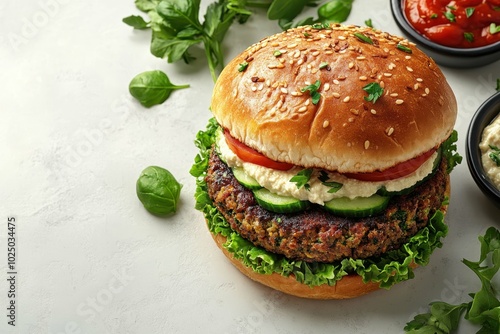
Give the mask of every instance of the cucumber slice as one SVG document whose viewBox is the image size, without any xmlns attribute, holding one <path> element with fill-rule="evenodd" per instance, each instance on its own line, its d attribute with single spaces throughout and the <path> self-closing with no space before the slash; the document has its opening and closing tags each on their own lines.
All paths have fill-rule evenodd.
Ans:
<svg viewBox="0 0 500 334">
<path fill-rule="evenodd" d="M 266 188 L 261 188 L 253 191 L 255 197 L 259 205 L 268 210 L 278 213 L 289 213 L 298 212 L 304 210 L 309 207 L 310 202 L 300 200 L 292 197 L 286 196 L 282 196 L 272 193 Z"/>
<path fill-rule="evenodd" d="M 359 218 L 373 216 L 383 212 L 389 203 L 390 197 L 383 196 L 376 194 L 369 197 L 358 197 L 354 199 L 350 199 L 346 197 L 336 198 L 325 203 L 325 209 L 339 216 L 348 217 Z"/>
<path fill-rule="evenodd" d="M 240 184 L 249 189 L 254 190 L 262 188 L 262 186 L 253 178 L 247 174 L 246 174 L 242 168 L 238 167 L 233 167 L 232 170 L 234 176 Z"/>
<path fill-rule="evenodd" d="M 429 179 L 434 175 L 438 168 L 440 164 L 442 155 L 442 151 L 441 147 L 439 147 L 436 152 L 437 152 L 437 156 L 433 163 L 432 172 L 414 185 L 404 189 L 397 191 L 387 191 L 385 187 L 383 185 L 379 190 L 378 188 L 377 194 L 384 196 L 391 196 L 398 195 L 398 196 L 402 195 L 406 195 L 412 192 L 416 187 Z"/>
</svg>

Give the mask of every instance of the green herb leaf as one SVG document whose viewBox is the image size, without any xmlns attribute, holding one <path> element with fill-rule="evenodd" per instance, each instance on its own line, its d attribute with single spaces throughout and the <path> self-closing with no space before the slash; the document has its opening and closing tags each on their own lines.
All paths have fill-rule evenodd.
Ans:
<svg viewBox="0 0 500 334">
<path fill-rule="evenodd" d="M 447 161 L 447 169 L 448 175 L 453 170 L 455 166 L 456 166 L 462 162 L 462 158 L 457 151 L 457 147 L 456 143 L 458 140 L 458 134 L 455 129 L 448 138 L 448 139 L 444 141 L 441 147 L 443 156 Z"/>
<path fill-rule="evenodd" d="M 367 100 L 366 101 L 375 103 L 383 94 L 384 90 L 378 83 L 374 82 L 370 83 L 363 87 L 363 91 L 364 89 L 369 95 L 363 99 Z"/>
<path fill-rule="evenodd" d="M 329 70 L 330 67 L 328 62 L 321 62 L 319 66 L 319 69 L 325 69 Z"/>
<path fill-rule="evenodd" d="M 155 10 L 158 4 L 161 0 L 135 0 L 135 4 L 138 9 L 142 11 L 147 13 L 147 12 Z"/>
<path fill-rule="evenodd" d="M 290 180 L 290 182 L 292 182 L 296 183 L 297 188 L 299 189 L 303 187 L 307 190 L 309 191 L 310 190 L 310 186 L 308 182 L 309 182 L 313 171 L 314 170 L 310 168 L 299 171 L 295 176 L 293 176 Z"/>
<path fill-rule="evenodd" d="M 282 54 L 283 53 L 279 50 L 275 50 L 273 53 L 274 56 L 277 57 L 281 56 Z"/>
<path fill-rule="evenodd" d="M 364 21 L 365 25 L 369 27 L 374 28 L 373 24 L 372 23 L 372 19 L 368 19 Z"/>
<path fill-rule="evenodd" d="M 352 8 L 352 4 L 354 0 L 332 0 L 334 1 L 329 1 L 318 8 L 319 21 L 323 23 L 339 23 L 343 22 L 347 19 L 350 14 Z"/>
<path fill-rule="evenodd" d="M 438 14 L 436 13 L 432 13 L 434 14 L 431 14 L 430 18 L 433 19 L 434 19 L 438 18 Z"/>
<path fill-rule="evenodd" d="M 122 19 L 123 22 L 128 25 L 131 26 L 135 29 L 142 30 L 150 28 L 150 22 L 146 22 L 141 16 L 132 15 Z"/>
<path fill-rule="evenodd" d="M 500 91 L 500 78 L 497 78 L 496 81 L 496 91 Z"/>
<path fill-rule="evenodd" d="M 149 71 L 139 74 L 132 79 L 129 85 L 129 91 L 133 97 L 137 99 L 143 106 L 148 107 L 162 103 L 167 100 L 171 93 L 175 90 L 181 89 L 190 87 L 187 85 L 175 85 L 171 83 L 167 75 L 163 72 L 158 70 Z"/>
<path fill-rule="evenodd" d="M 320 80 L 318 80 L 313 84 L 309 85 L 301 89 L 301 92 L 304 92 L 309 91 L 309 92 L 311 96 L 312 103 L 315 105 L 319 103 L 321 96 L 321 95 L 318 91 L 320 87 L 321 83 Z"/>
<path fill-rule="evenodd" d="M 342 188 L 343 184 L 338 182 L 330 181 L 329 182 L 329 177 L 327 172 L 326 171 L 322 171 L 321 170 L 320 175 L 318 178 L 321 182 L 321 183 L 327 187 L 329 187 L 332 189 L 329 189 L 328 193 L 335 193 Z"/>
<path fill-rule="evenodd" d="M 489 145 L 490 149 L 493 151 L 489 153 L 490 160 L 491 159 L 495 162 L 496 166 L 500 166 L 500 148 L 496 146 L 492 145 Z"/>
<path fill-rule="evenodd" d="M 472 16 L 475 10 L 475 7 L 468 7 L 465 9 L 466 17 L 468 18 Z"/>
<path fill-rule="evenodd" d="M 175 213 L 179 199 L 182 186 L 169 171 L 161 167 L 155 166 L 149 166 L 141 172 L 141 174 L 136 183 L 136 192 L 139 199 L 147 210 L 148 211 L 153 214 L 161 216 Z"/>
<path fill-rule="evenodd" d="M 444 16 L 451 22 L 456 22 L 456 18 L 454 14 L 452 12 L 448 11 L 446 11 L 445 13 L 444 11 Z"/>
<path fill-rule="evenodd" d="M 472 43 L 474 40 L 474 34 L 470 32 L 464 32 L 464 37 L 468 42 Z"/>
<path fill-rule="evenodd" d="M 500 24 L 498 27 L 495 23 L 491 23 L 490 26 L 490 30 L 489 28 L 490 34 L 495 34 L 499 32 L 500 32 Z"/>
<path fill-rule="evenodd" d="M 312 28 L 317 30 L 321 30 L 330 28 L 330 25 L 327 23 L 314 23 L 316 24 L 312 24 Z"/>
<path fill-rule="evenodd" d="M 246 71 L 247 68 L 249 64 L 247 64 L 249 63 L 245 61 L 245 62 L 239 64 L 238 69 L 239 72 L 243 72 Z"/>
<path fill-rule="evenodd" d="M 430 304 L 430 313 L 418 315 L 404 327 L 405 333 L 419 334 L 432 334 L 436 333 L 440 334 L 451 333 L 458 328 L 459 322 L 462 314 L 469 304 L 465 303 L 458 305 L 453 305 L 443 302 L 434 302 Z"/>
<path fill-rule="evenodd" d="M 161 0 L 156 8 L 156 10 L 161 17 L 165 20 L 166 24 L 177 31 L 179 31 L 191 26 L 200 31 L 203 29 L 199 21 L 199 12 L 201 0 Z"/>
<path fill-rule="evenodd" d="M 366 43 L 373 45 L 374 42 L 373 41 L 371 38 L 361 33 L 354 33 L 354 36 L 358 38 L 360 40 Z"/>
<path fill-rule="evenodd" d="M 306 5 L 310 1 L 306 0 L 274 0 L 269 7 L 267 12 L 267 16 L 269 20 L 277 20 L 285 18 L 289 20 L 292 20 L 300 14 Z"/>
<path fill-rule="evenodd" d="M 396 48 L 407 53 L 412 54 L 412 50 L 408 47 L 399 43 L 398 43 L 396 47 L 398 47 Z"/>
</svg>

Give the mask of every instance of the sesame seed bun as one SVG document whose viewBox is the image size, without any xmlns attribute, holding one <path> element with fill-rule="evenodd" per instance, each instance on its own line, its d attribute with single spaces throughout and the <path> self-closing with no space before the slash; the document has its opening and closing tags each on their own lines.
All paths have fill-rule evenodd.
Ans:
<svg viewBox="0 0 500 334">
<path fill-rule="evenodd" d="M 342 172 L 369 172 L 385 169 L 418 156 L 441 144 L 452 132 L 457 113 L 455 97 L 443 74 L 434 62 L 414 45 L 403 39 L 374 29 L 333 24 L 329 29 L 316 29 L 310 26 L 292 29 L 269 37 L 251 46 L 230 62 L 221 73 L 215 86 L 211 106 L 215 118 L 235 138 L 260 152 L 272 160 Z M 370 83 L 376 83 L 385 90 L 375 103 L 366 100 L 368 93 L 362 88 Z M 320 84 L 318 91 L 321 95 L 318 103 L 314 104 L 310 92 L 303 89 L 318 80 Z"/>
</svg>

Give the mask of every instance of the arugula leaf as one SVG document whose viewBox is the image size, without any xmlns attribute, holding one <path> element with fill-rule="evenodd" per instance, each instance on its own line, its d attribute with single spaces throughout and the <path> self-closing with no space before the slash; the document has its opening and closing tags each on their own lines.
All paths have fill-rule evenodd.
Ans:
<svg viewBox="0 0 500 334">
<path fill-rule="evenodd" d="M 373 102 L 373 104 L 383 95 L 384 89 L 378 83 L 374 82 L 366 85 L 361 89 L 365 90 L 369 95 L 366 97 L 364 97 L 365 100 L 369 102 Z"/>
<path fill-rule="evenodd" d="M 496 146 L 492 145 L 489 145 L 489 146 L 492 151 L 489 155 L 490 159 L 491 159 L 495 162 L 496 166 L 500 166 L 500 148 Z"/>
<path fill-rule="evenodd" d="M 170 95 L 175 90 L 187 88 L 190 86 L 188 85 L 176 85 L 172 84 L 167 75 L 163 72 L 158 70 L 149 71 L 139 74 L 132 79 L 129 85 L 129 91 L 133 97 L 135 97 L 144 107 L 150 107 L 154 105 L 163 103 Z"/>
<path fill-rule="evenodd" d="M 416 333 L 420 334 L 429 333 L 450 333 L 457 329 L 462 314 L 465 310 L 464 318 L 472 323 L 481 325 L 483 327 L 476 333 L 498 333 L 500 329 L 500 302 L 491 283 L 492 280 L 500 268 L 500 233 L 495 227 L 489 227 L 483 236 L 479 236 L 481 247 L 480 256 L 478 261 L 471 261 L 463 258 L 462 262 L 475 273 L 481 282 L 481 288 L 478 292 L 470 294 L 472 298 L 472 302 L 453 305 L 442 302 L 435 302 L 430 304 L 430 313 L 417 315 L 414 319 L 405 326 L 404 330 L 408 333 Z M 490 265 L 484 263 L 490 261 Z"/>
<path fill-rule="evenodd" d="M 314 170 L 310 168 L 299 171 L 295 176 L 293 176 L 290 180 L 290 182 L 292 182 L 296 183 L 297 188 L 299 189 L 302 187 L 309 191 L 310 190 L 310 186 L 308 182 L 309 182 L 313 171 Z"/>
<path fill-rule="evenodd" d="M 314 105 L 318 104 L 321 97 L 321 95 L 318 91 L 320 87 L 321 83 L 318 79 L 315 83 L 302 88 L 300 92 L 304 92 L 308 91 L 310 93 L 312 102 Z"/>
<path fill-rule="evenodd" d="M 448 138 L 448 139 L 443 142 L 442 146 L 442 152 L 445 159 L 447 159 L 447 169 L 448 175 L 453 170 L 455 166 L 456 166 L 462 162 L 462 158 L 457 151 L 457 147 L 456 143 L 458 139 L 458 134 L 455 129 Z"/>
<path fill-rule="evenodd" d="M 188 55 L 188 50 L 191 46 L 199 43 L 201 39 L 181 39 L 171 35 L 164 29 L 160 30 L 162 31 L 153 31 L 152 37 L 151 48 L 151 53 L 157 57 L 167 59 L 168 63 L 172 63 L 182 59 L 187 63 L 194 59 Z"/>
<path fill-rule="evenodd" d="M 123 22 L 128 25 L 131 26 L 135 29 L 142 30 L 150 28 L 150 22 L 146 22 L 141 16 L 132 15 L 122 19 Z"/>
</svg>

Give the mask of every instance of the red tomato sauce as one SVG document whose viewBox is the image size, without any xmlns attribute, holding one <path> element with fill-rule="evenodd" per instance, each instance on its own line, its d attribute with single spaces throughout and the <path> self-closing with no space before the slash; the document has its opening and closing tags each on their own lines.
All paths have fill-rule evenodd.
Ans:
<svg viewBox="0 0 500 334">
<path fill-rule="evenodd" d="M 404 9 L 406 17 L 410 24 L 421 34 L 430 40 L 442 45 L 451 47 L 466 48 L 478 47 L 495 43 L 500 41 L 500 0 L 457 0 L 453 1 L 447 0 L 404 0 Z"/>
</svg>

